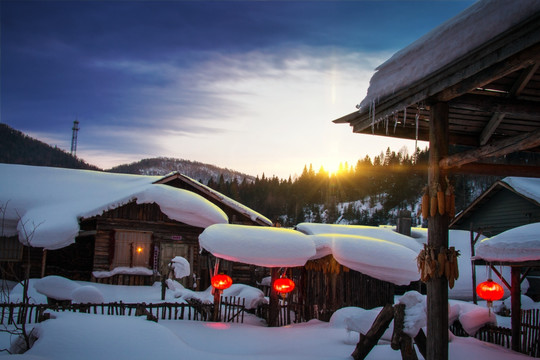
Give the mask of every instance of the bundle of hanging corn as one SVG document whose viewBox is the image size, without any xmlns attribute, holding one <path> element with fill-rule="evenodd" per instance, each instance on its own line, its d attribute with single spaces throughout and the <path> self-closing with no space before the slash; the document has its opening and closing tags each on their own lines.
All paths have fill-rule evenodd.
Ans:
<svg viewBox="0 0 540 360">
<path fill-rule="evenodd" d="M 447 214 L 452 219 L 455 215 L 455 197 L 454 188 L 450 183 L 449 179 L 446 177 L 446 190 L 443 191 L 441 184 L 437 183 L 430 188 L 428 186 L 424 187 L 421 206 L 422 219 L 426 219 L 430 216 L 433 217 L 438 213 L 441 215 Z"/>
<path fill-rule="evenodd" d="M 419 254 L 417 258 L 417 264 L 421 281 L 426 282 L 432 278 L 439 278 L 444 276 L 448 279 L 449 287 L 453 289 L 455 282 L 459 276 L 459 272 L 457 258 L 461 253 L 453 247 L 446 249 L 442 247 L 437 251 L 434 247 L 424 244 L 424 249 Z"/>
<path fill-rule="evenodd" d="M 338 274 L 342 272 L 348 272 L 349 270 L 348 268 L 338 263 L 332 255 L 327 255 L 325 257 L 313 260 L 308 261 L 305 266 L 306 270 L 319 271 L 325 274 L 329 273 Z"/>
</svg>

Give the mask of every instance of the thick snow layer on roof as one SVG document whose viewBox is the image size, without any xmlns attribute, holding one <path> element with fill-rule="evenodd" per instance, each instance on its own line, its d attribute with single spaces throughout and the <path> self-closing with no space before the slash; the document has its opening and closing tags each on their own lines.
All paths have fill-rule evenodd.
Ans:
<svg viewBox="0 0 540 360">
<path fill-rule="evenodd" d="M 490 238 L 482 240 L 476 247 L 476 258 L 483 259 L 487 261 L 505 261 L 516 262 L 536 260 L 540 260 L 540 222 L 529 224 L 508 230 Z"/>
<path fill-rule="evenodd" d="M 334 257 L 340 264 L 357 271 L 375 278 L 393 283 L 397 285 L 407 285 L 411 282 L 419 279 L 419 275 L 416 262 L 416 258 L 418 254 L 410 249 L 390 241 L 362 236 L 334 234 L 326 236 L 333 236 L 332 252 Z"/>
<path fill-rule="evenodd" d="M 225 213 L 215 205 L 198 195 L 191 192 L 164 185 L 153 184 L 159 177 L 107 173 L 94 171 L 4 164 L 0 164 L 0 206 L 5 209 L 3 233 L 7 235 L 18 234 L 21 242 L 25 243 L 26 238 L 30 238 L 30 246 L 57 249 L 72 244 L 79 231 L 78 219 L 98 215 L 105 211 L 133 201 L 140 203 L 157 203 L 161 209 L 169 218 L 194 226 L 203 228 L 216 223 L 227 223 L 228 219 Z"/>
<path fill-rule="evenodd" d="M 516 0 L 512 1 L 500 0 L 483 0 L 477 2 L 461 13 L 437 27 L 410 45 L 399 51 L 377 68 L 377 72 L 371 78 L 367 96 L 361 103 L 361 107 L 366 107 L 379 100 L 423 78 L 473 50 L 479 46 L 507 30 L 540 10 L 540 1 L 534 0 Z"/>
<path fill-rule="evenodd" d="M 187 176 L 182 174 L 181 176 L 186 179 L 194 183 L 203 188 L 208 192 L 219 198 L 221 202 L 238 211 L 249 216 L 252 221 L 256 221 L 258 219 L 265 223 L 269 226 L 273 225 L 272 221 L 261 214 L 246 206 L 228 197 L 205 185 Z M 165 178 L 169 176 L 168 174 Z"/>
<path fill-rule="evenodd" d="M 417 241 L 412 238 L 396 232 L 392 228 L 386 227 L 379 227 L 355 225 L 322 224 L 322 223 L 301 223 L 296 226 L 296 229 L 308 235 L 327 234 L 339 234 L 365 236 L 386 240 L 406 247 L 418 253 L 421 251 L 422 247 Z"/>
<path fill-rule="evenodd" d="M 248 226 L 227 224 L 217 224 L 206 228 L 199 237 L 199 242 L 202 247 L 218 257 L 226 260 L 235 261 L 267 267 L 291 267 L 304 265 L 306 261 L 315 255 L 315 245 L 309 237 L 299 232 L 290 229 L 271 227 Z"/>
<path fill-rule="evenodd" d="M 513 177 L 507 177 L 502 180 L 511 187 L 517 192 L 528 198 L 533 200 L 540 204 L 540 178 Z"/>
<path fill-rule="evenodd" d="M 330 234 L 306 235 L 298 231 L 281 228 L 272 228 L 223 224 L 218 224 L 207 227 L 199 237 L 200 246 L 219 258 L 262 266 L 272 267 L 287 266 L 303 266 L 309 259 L 316 259 L 331 254 L 340 264 L 378 279 L 400 285 L 404 285 L 419 279 L 416 261 L 417 252 L 390 240 L 386 240 L 385 236 L 391 239 L 394 234 L 390 231 L 379 231 L 380 238 L 364 236 L 341 234 Z"/>
</svg>

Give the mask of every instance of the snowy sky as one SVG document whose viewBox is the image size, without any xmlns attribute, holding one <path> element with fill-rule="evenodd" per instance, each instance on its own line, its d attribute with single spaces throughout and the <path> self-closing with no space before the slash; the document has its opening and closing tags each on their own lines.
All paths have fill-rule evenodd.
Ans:
<svg viewBox="0 0 540 360">
<path fill-rule="evenodd" d="M 434 1 L 174 1 L 4 1 L 0 2 L 1 30 L 1 96 L 0 121 L 69 152 L 73 120 L 80 120 L 78 155 L 90 163 L 105 168 L 147 157 L 166 156 L 204 162 L 241 171 L 253 175 L 276 175 L 283 178 L 300 173 L 306 164 L 334 172 L 341 161 L 353 164 L 367 154 L 373 157 L 389 147 L 397 151 L 406 144 L 412 150 L 414 143 L 354 134 L 348 126 L 332 124 L 331 120 L 352 112 L 365 95 L 373 69 L 399 50 L 474 3 L 470 0 Z"/>
</svg>

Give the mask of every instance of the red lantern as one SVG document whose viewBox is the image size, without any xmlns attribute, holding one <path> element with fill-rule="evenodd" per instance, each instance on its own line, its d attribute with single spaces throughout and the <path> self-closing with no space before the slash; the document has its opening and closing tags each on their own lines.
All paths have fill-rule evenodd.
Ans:
<svg viewBox="0 0 540 360">
<path fill-rule="evenodd" d="M 495 282 L 491 279 L 488 280 L 479 284 L 476 288 L 477 293 L 482 299 L 487 300 L 489 304 L 494 301 L 499 300 L 504 296 L 504 290 L 502 286 Z"/>
<path fill-rule="evenodd" d="M 219 274 L 214 276 L 211 278 L 211 285 L 215 288 L 219 290 L 223 290 L 229 288 L 232 284 L 232 278 L 227 275 L 223 274 Z"/>
<path fill-rule="evenodd" d="M 288 293 L 292 291 L 295 287 L 295 285 L 294 281 L 288 278 L 284 277 L 277 279 L 274 282 L 273 287 L 276 292 L 281 293 Z"/>
</svg>

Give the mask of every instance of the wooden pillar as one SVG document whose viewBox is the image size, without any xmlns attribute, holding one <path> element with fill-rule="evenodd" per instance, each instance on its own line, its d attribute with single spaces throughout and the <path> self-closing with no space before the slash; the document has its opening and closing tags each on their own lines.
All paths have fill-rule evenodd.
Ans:
<svg viewBox="0 0 540 360">
<path fill-rule="evenodd" d="M 448 323 L 448 280 L 444 276 L 431 278 L 427 283 L 427 360 L 448 360 L 448 351 L 449 330 Z M 445 178 L 439 167 L 439 161 L 448 154 L 448 103 L 436 103 L 431 106 L 430 113 L 429 139 L 430 141 L 428 175 L 428 183 L 430 196 L 436 196 L 437 184 L 445 185 Z M 434 216 L 430 216 L 428 222 L 428 245 L 436 249 L 448 248 L 448 226 L 449 222 L 448 215 L 441 215 L 437 212 Z"/>
<path fill-rule="evenodd" d="M 278 321 L 279 319 L 279 310 L 280 312 L 279 299 L 278 294 L 274 288 L 274 282 L 278 277 L 279 269 L 274 267 L 271 270 L 271 283 L 269 301 L 269 311 L 268 316 L 267 323 L 269 327 L 275 327 L 279 325 Z"/>
<path fill-rule="evenodd" d="M 521 267 L 511 266 L 511 316 L 512 346 L 512 350 L 518 352 L 520 351 L 521 337 L 521 303 L 520 299 L 521 293 L 520 289 L 521 285 Z"/>
</svg>

